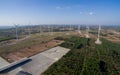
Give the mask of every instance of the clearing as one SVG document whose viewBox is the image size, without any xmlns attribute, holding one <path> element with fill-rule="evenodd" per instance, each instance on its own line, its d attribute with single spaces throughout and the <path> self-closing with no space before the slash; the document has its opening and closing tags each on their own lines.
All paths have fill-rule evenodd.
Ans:
<svg viewBox="0 0 120 75">
<path fill-rule="evenodd" d="M 13 52 L 7 53 L 2 54 L 2 57 L 6 59 L 7 61 L 12 62 L 19 60 L 23 58 L 32 56 L 46 50 L 53 47 L 58 45 L 64 42 L 65 41 L 56 40 L 52 40 L 46 43 L 44 43 L 37 45 L 33 45 L 33 46 L 22 49 L 18 50 Z"/>
</svg>

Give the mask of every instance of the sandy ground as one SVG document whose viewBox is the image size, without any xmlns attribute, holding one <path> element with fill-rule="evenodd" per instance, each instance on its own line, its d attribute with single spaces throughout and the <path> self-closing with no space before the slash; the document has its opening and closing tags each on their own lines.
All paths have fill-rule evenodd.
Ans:
<svg viewBox="0 0 120 75">
<path fill-rule="evenodd" d="M 102 37 L 107 39 L 108 39 L 108 40 L 116 43 L 120 43 L 120 35 L 116 34 L 112 34 L 114 35 L 109 35 L 105 37 Z"/>
<path fill-rule="evenodd" d="M 26 48 L 13 52 L 5 54 L 2 54 L 2 58 L 3 56 L 7 61 L 12 62 L 19 60 L 23 58 L 32 56 L 46 50 L 53 47 L 58 45 L 59 44 L 63 43 L 65 41 L 55 40 L 51 40 L 53 41 L 49 41 L 49 42 L 37 45 L 36 45 Z"/>
</svg>

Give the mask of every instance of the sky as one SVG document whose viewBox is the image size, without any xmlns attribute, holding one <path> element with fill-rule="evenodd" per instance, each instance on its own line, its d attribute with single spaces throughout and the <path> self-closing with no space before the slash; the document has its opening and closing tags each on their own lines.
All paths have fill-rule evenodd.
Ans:
<svg viewBox="0 0 120 75">
<path fill-rule="evenodd" d="M 113 25 L 120 25 L 120 0 L 0 0 L 0 25 L 11 25 L 18 24 L 22 25 L 31 24 L 96 24 Z"/>
</svg>

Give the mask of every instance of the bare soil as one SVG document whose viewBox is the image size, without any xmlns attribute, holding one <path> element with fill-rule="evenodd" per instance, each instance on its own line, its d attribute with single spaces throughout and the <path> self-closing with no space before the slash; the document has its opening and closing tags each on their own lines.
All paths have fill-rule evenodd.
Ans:
<svg viewBox="0 0 120 75">
<path fill-rule="evenodd" d="M 58 45 L 64 42 L 64 41 L 57 40 L 53 40 L 46 43 L 44 43 L 37 45 L 36 45 L 22 49 L 21 49 L 17 51 L 3 54 L 2 53 L 2 57 L 6 59 L 7 61 L 12 62 L 19 60 L 23 58 L 32 56 L 46 50 L 53 47 Z"/>
</svg>

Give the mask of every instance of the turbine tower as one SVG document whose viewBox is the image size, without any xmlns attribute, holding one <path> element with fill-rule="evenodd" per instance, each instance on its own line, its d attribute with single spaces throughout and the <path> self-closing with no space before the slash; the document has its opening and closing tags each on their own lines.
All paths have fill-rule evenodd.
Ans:
<svg viewBox="0 0 120 75">
<path fill-rule="evenodd" d="M 31 27 L 28 26 L 28 30 L 27 28 L 28 32 L 29 37 L 31 34 Z"/>
<path fill-rule="evenodd" d="M 72 25 L 70 25 L 70 31 L 72 31 Z"/>
<path fill-rule="evenodd" d="M 15 24 L 16 32 L 16 41 L 18 41 L 18 26 L 19 25 Z"/>
<path fill-rule="evenodd" d="M 50 34 L 49 33 L 51 32 L 50 27 L 50 25 L 47 25 L 48 30 L 48 35 L 52 35 Z"/>
<path fill-rule="evenodd" d="M 29 37 L 31 34 L 31 22 L 29 22 L 28 31 Z"/>
<path fill-rule="evenodd" d="M 42 32 L 42 25 L 39 25 L 39 31 L 41 35 Z"/>
<path fill-rule="evenodd" d="M 102 44 L 102 42 L 100 40 L 100 32 L 101 28 L 99 24 L 98 35 L 98 37 L 96 41 L 94 42 L 97 44 Z"/>
<path fill-rule="evenodd" d="M 67 31 L 66 35 L 69 35 L 71 33 L 67 32 L 70 31 L 71 25 L 70 28 L 67 24 L 68 31 Z"/>
<path fill-rule="evenodd" d="M 78 27 L 78 32 L 81 36 L 80 26 L 79 24 Z"/>
<path fill-rule="evenodd" d="M 89 26 L 86 26 L 86 38 L 90 38 L 89 33 Z"/>
<path fill-rule="evenodd" d="M 53 26 L 52 24 L 50 28 L 51 32 L 50 34 L 53 35 Z"/>
</svg>

